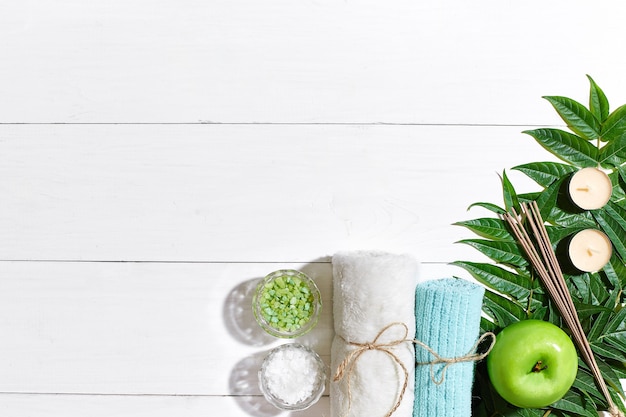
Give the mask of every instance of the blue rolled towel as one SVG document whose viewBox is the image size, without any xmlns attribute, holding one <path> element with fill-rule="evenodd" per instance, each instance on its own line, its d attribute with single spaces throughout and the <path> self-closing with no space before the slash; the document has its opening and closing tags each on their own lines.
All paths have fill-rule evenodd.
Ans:
<svg viewBox="0 0 626 417">
<path fill-rule="evenodd" d="M 446 278 L 424 282 L 416 287 L 416 339 L 427 345 L 441 357 L 451 358 L 464 356 L 471 352 L 479 336 L 481 311 L 484 292 L 484 287 L 462 279 Z M 475 361 L 466 361 L 451 364 L 444 370 L 444 364 L 432 365 L 436 381 L 444 376 L 443 382 L 438 385 L 431 378 L 431 365 L 417 365 L 415 375 L 415 388 L 414 417 L 471 417 L 471 400 Z M 416 363 L 427 363 L 437 359 L 426 349 L 416 344 Z"/>
</svg>

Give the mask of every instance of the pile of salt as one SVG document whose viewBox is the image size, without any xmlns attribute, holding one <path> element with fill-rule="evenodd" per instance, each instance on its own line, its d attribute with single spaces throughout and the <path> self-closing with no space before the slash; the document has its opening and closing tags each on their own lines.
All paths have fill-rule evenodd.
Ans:
<svg viewBox="0 0 626 417">
<path fill-rule="evenodd" d="M 269 355 L 264 366 L 264 377 L 266 386 L 269 392 L 276 398 L 288 405 L 294 405 L 302 402 L 308 399 L 319 391 L 321 383 L 323 385 L 324 374 L 319 362 L 314 353 L 307 350 L 303 347 L 295 346 L 291 348 L 286 344 Z"/>
</svg>

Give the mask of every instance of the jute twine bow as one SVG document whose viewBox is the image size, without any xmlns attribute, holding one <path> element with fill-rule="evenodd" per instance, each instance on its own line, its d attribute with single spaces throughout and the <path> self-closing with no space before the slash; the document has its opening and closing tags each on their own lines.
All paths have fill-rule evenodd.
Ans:
<svg viewBox="0 0 626 417">
<path fill-rule="evenodd" d="M 346 380 L 348 400 L 348 409 L 347 414 L 351 407 L 352 398 L 351 385 L 350 381 L 356 364 L 361 355 L 370 350 L 375 350 L 383 352 L 389 356 L 402 370 L 404 374 L 404 380 L 396 402 L 392 408 L 388 411 L 385 417 L 389 417 L 397 410 L 401 403 L 409 382 L 409 373 L 406 366 L 396 354 L 390 349 L 404 343 L 413 343 L 425 349 L 436 358 L 432 362 L 416 363 L 418 365 L 423 365 L 427 364 L 431 366 L 431 378 L 435 384 L 439 385 L 444 382 L 446 368 L 455 363 L 477 361 L 484 359 L 489 353 L 495 343 L 495 334 L 489 332 L 482 335 L 468 354 L 459 357 L 451 358 L 446 358 L 441 356 L 430 347 L 423 342 L 413 339 L 408 339 L 408 328 L 406 324 L 401 322 L 393 322 L 382 328 L 372 341 L 363 343 L 348 341 L 342 338 L 347 343 L 358 348 L 349 353 L 339 365 L 333 378 L 333 382 L 340 382 L 345 376 Z M 377 342 L 384 333 L 394 326 L 400 326 L 403 330 L 403 336 L 398 339 L 392 340 L 388 342 Z M 477 353 L 476 351 L 481 342 L 488 337 L 492 337 L 492 342 L 487 350 L 483 353 Z M 440 380 L 435 379 L 434 365 L 445 363 Z"/>
<path fill-rule="evenodd" d="M 431 379 L 437 386 L 444 382 L 447 368 L 452 364 L 466 362 L 479 361 L 485 358 L 490 352 L 495 344 L 495 334 L 491 332 L 486 332 L 481 336 L 466 355 L 450 358 L 442 357 L 430 347 L 422 342 L 414 339 L 413 343 L 427 350 L 435 359 L 429 362 L 416 362 L 417 365 L 430 365 L 430 375 Z M 479 346 L 486 338 L 491 338 L 492 340 L 486 351 L 481 353 L 477 352 Z M 436 380 L 435 373 L 435 364 L 445 364 L 441 370 L 441 377 Z"/>
</svg>

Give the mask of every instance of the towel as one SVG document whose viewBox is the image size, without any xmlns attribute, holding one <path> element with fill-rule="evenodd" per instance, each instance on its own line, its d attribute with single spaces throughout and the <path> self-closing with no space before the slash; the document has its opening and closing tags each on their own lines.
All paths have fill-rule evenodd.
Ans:
<svg viewBox="0 0 626 417">
<path fill-rule="evenodd" d="M 414 296 L 418 275 L 418 263 L 412 256 L 373 251 L 338 252 L 333 257 L 333 308 L 335 332 L 331 350 L 331 375 L 334 375 L 344 360 L 359 347 L 351 343 L 371 343 L 386 326 L 396 322 L 380 335 L 376 343 L 383 344 L 407 338 L 412 339 L 415 332 Z M 407 387 L 399 405 L 397 401 L 406 377 L 402 368 L 391 355 L 380 350 L 366 350 L 356 359 L 352 368 L 347 367 L 342 380 L 330 382 L 330 417 L 384 417 L 397 405 L 394 417 L 411 417 L 413 412 L 415 347 L 409 342 L 403 342 L 386 348 L 404 364 L 409 374 Z M 403 326 L 409 331 L 407 335 Z"/>
<path fill-rule="evenodd" d="M 484 287 L 462 279 L 446 278 L 426 282 L 417 286 L 415 306 L 416 326 L 415 338 L 431 348 L 441 357 L 452 358 L 467 355 L 476 344 L 480 330 L 480 321 Z M 471 397 L 475 362 L 470 361 L 451 364 L 445 370 L 443 383 L 436 385 L 431 378 L 431 365 L 417 365 L 415 373 L 415 396 L 414 417 L 471 417 Z M 435 358 L 426 349 L 416 346 L 416 362 L 432 362 Z M 441 378 L 444 364 L 434 365 L 435 379 Z"/>
</svg>

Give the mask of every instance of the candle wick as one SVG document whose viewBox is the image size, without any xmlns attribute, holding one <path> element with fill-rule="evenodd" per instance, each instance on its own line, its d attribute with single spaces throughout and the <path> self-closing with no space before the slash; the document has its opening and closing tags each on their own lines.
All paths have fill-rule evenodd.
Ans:
<svg viewBox="0 0 626 417">
<path fill-rule="evenodd" d="M 577 191 L 582 191 L 586 192 L 590 191 L 589 187 L 579 187 L 581 188 L 576 188 Z"/>
<path fill-rule="evenodd" d="M 587 251 L 587 252 L 589 256 L 593 256 L 594 252 L 596 254 L 601 252 L 592 248 L 588 248 Z"/>
</svg>

